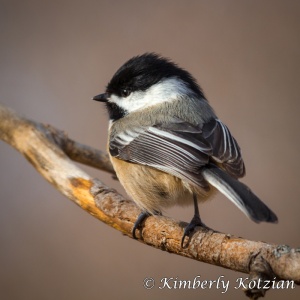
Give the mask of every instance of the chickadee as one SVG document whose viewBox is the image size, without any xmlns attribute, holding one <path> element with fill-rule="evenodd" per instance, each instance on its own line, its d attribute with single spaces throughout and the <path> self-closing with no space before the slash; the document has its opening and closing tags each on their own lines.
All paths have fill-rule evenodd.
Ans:
<svg viewBox="0 0 300 300">
<path fill-rule="evenodd" d="M 194 216 L 184 232 L 181 243 L 182 248 L 185 238 L 189 236 L 196 226 L 203 225 L 200 218 L 198 207 L 198 201 L 205 201 L 218 190 L 230 200 L 253 221 L 258 223 L 262 221 L 276 223 L 278 217 L 245 185 L 237 180 L 245 175 L 245 168 L 240 148 L 236 141 L 225 124 L 220 121 L 205 97 L 200 87 L 192 75 L 169 60 L 153 53 L 147 53 L 132 58 L 119 68 L 108 84 L 105 93 L 95 96 L 93 100 L 105 102 L 109 117 L 109 131 L 108 150 L 111 162 L 121 183 L 127 192 L 142 210 L 133 228 L 133 237 L 136 238 L 135 231 L 148 215 L 160 213 L 162 208 L 170 207 L 176 204 L 184 205 L 193 203 L 195 212 Z"/>
</svg>

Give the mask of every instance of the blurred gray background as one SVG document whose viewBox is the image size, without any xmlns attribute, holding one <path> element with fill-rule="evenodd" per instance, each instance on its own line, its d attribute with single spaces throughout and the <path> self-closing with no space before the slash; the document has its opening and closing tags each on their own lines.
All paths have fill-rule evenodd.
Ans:
<svg viewBox="0 0 300 300">
<path fill-rule="evenodd" d="M 51 124 L 67 132 L 71 138 L 105 151 L 107 131 L 107 116 L 100 104 L 90 100 L 92 96 L 104 91 L 105 86 L 117 68 L 132 56 L 152 50 L 170 58 L 191 72 L 196 77 L 219 117 L 228 126 L 242 148 L 248 175 L 243 179 L 279 216 L 279 225 L 257 224 L 250 221 L 224 197 L 219 195 L 212 201 L 200 207 L 204 222 L 214 229 L 255 240 L 261 240 L 277 244 L 287 244 L 294 247 L 300 246 L 299 225 L 300 192 L 299 175 L 300 166 L 299 103 L 300 69 L 300 1 L 155 1 L 0 1 L 0 102 L 31 119 Z M 1 199 L 0 222 L 0 299 L 183 299 L 220 299 L 244 298 L 242 291 L 234 289 L 236 279 L 245 275 L 166 253 L 144 245 L 126 237 L 95 219 L 65 198 L 42 178 L 22 156 L 9 146 L 0 141 L 0 195 Z M 222 275 L 231 282 L 228 292 L 222 295 L 221 289 L 203 290 L 159 290 L 159 281 L 165 277 L 177 277 L 182 280 L 193 280 L 199 274 L 203 280 L 215 280 Z M 299 299 L 300 291 L 298 286 L 295 290 L 268 291 L 267 299 Z M 184 208 L 176 207 L 165 213 L 180 220 L 189 221 L 193 213 L 193 207 Z M 88 172 L 124 193 L 118 182 L 111 180 L 112 176 L 83 166 Z M 149 291 L 143 288 L 144 277 L 153 277 L 158 285 Z"/>
</svg>

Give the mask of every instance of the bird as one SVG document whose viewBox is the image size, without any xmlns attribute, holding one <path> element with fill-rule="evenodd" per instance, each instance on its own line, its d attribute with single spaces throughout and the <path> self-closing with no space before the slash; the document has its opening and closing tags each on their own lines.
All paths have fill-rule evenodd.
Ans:
<svg viewBox="0 0 300 300">
<path fill-rule="evenodd" d="M 108 151 L 110 159 L 119 180 L 127 193 L 140 208 L 141 212 L 133 226 L 132 235 L 136 238 L 136 230 L 141 228 L 143 222 L 147 216 L 161 214 L 163 210 L 174 205 L 194 205 L 194 215 L 189 224 L 185 227 L 181 242 L 181 248 L 185 247 L 185 239 L 189 237 L 197 226 L 205 226 L 200 217 L 198 202 L 203 202 L 211 198 L 219 191 L 239 208 L 248 218 L 257 223 L 262 222 L 277 223 L 277 216 L 243 183 L 238 180 L 245 175 L 245 166 L 239 145 L 227 127 L 217 116 L 196 80 L 188 71 L 180 67 L 170 59 L 153 52 L 148 52 L 131 58 L 118 69 L 107 85 L 104 93 L 94 96 L 92 100 L 104 102 L 109 116 L 108 135 Z"/>
</svg>

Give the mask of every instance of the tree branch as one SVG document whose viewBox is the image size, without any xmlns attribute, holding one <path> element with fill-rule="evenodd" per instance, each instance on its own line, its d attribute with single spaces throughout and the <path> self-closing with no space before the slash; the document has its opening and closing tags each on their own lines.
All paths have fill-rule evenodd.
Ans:
<svg viewBox="0 0 300 300">
<path fill-rule="evenodd" d="M 63 194 L 82 208 L 98 219 L 132 238 L 132 229 L 135 221 L 140 212 L 139 208 L 131 201 L 126 199 L 115 191 L 107 186 L 99 180 L 93 178 L 74 164 L 72 160 L 115 174 L 107 155 L 102 152 L 69 139 L 66 134 L 50 126 L 32 121 L 19 116 L 10 110 L 0 105 L 0 138 L 22 153 L 42 176 L 52 184 Z M 296 284 L 300 284 L 300 249 L 293 249 L 287 246 L 269 244 L 261 242 L 247 240 L 201 227 L 191 237 L 187 248 L 183 249 L 180 245 L 183 229 L 187 224 L 162 216 L 150 216 L 145 222 L 144 226 L 139 235 L 139 241 L 156 248 L 200 261 L 237 271 L 250 274 L 251 280 L 275 280 L 293 280 Z M 266 290 L 257 288 L 246 290 L 247 296 L 256 299 L 264 294 Z"/>
<path fill-rule="evenodd" d="M 101 151 L 93 148 L 89 146 L 79 143 L 69 138 L 65 132 L 58 130 L 50 125 L 46 124 L 48 125 L 44 125 L 43 131 L 48 134 L 48 138 L 52 140 L 58 147 L 62 149 L 67 156 L 72 160 L 110 173 L 116 178 L 115 172 L 111 163 L 110 164 L 109 156 Z"/>
</svg>

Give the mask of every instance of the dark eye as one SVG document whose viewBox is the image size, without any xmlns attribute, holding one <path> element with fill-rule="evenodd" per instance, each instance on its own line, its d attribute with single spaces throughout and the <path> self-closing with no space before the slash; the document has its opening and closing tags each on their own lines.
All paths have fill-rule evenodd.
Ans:
<svg viewBox="0 0 300 300">
<path fill-rule="evenodd" d="M 130 95 L 131 91 L 130 89 L 125 88 L 121 90 L 121 95 L 122 97 L 126 97 Z"/>
</svg>

